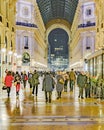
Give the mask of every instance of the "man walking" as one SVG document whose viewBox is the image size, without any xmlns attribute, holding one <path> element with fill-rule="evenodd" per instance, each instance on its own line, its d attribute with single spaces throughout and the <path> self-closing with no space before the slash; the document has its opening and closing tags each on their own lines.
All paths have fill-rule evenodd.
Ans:
<svg viewBox="0 0 104 130">
<path fill-rule="evenodd" d="M 75 72 L 74 74 L 74 69 L 71 69 L 71 72 L 69 74 L 70 88 L 70 91 L 73 91 L 73 87 L 75 83 L 76 77 Z"/>
</svg>

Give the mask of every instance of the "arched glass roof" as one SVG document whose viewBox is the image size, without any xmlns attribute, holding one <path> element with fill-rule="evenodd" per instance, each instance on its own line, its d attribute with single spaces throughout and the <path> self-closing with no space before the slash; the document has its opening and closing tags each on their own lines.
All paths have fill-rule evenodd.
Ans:
<svg viewBox="0 0 104 130">
<path fill-rule="evenodd" d="M 40 11 L 45 25 L 51 20 L 56 19 L 63 19 L 67 21 L 71 24 L 73 21 L 74 16 L 78 2 L 80 0 L 36 0 Z"/>
</svg>

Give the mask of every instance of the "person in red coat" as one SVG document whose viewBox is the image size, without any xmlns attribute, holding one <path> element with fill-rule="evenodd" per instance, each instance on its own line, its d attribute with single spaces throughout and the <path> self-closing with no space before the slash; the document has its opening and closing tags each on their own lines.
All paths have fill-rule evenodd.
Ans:
<svg viewBox="0 0 104 130">
<path fill-rule="evenodd" d="M 5 85 L 7 88 L 8 98 L 9 98 L 12 85 L 12 82 L 14 78 L 12 75 L 11 71 L 8 71 L 6 76 L 5 77 L 5 82 L 4 80 Z"/>
<path fill-rule="evenodd" d="M 16 84 L 16 96 L 19 96 L 20 87 L 21 77 L 19 74 L 19 72 L 17 71 L 14 77 L 14 81 Z"/>
</svg>

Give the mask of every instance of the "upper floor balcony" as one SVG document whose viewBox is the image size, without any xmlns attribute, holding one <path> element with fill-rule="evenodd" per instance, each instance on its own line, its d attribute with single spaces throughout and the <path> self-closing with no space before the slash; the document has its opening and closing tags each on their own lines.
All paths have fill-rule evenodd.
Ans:
<svg viewBox="0 0 104 130">
<path fill-rule="evenodd" d="M 24 26 L 29 27 L 37 28 L 37 25 L 35 24 L 28 23 L 20 22 L 16 22 L 16 25 Z"/>
<path fill-rule="evenodd" d="M 78 25 L 78 28 L 83 28 L 95 26 L 95 22 L 91 23 L 82 24 Z"/>
</svg>

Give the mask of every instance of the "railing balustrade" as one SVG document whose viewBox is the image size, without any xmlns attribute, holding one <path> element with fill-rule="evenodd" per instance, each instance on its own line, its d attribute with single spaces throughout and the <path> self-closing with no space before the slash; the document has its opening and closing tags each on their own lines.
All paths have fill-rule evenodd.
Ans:
<svg viewBox="0 0 104 130">
<path fill-rule="evenodd" d="M 20 22 L 16 22 L 16 25 L 19 25 L 24 26 L 37 28 L 37 25 L 35 24 L 28 23 Z"/>
<path fill-rule="evenodd" d="M 82 24 L 78 25 L 78 28 L 84 28 L 88 27 L 95 26 L 95 22 L 93 23 Z"/>
</svg>

